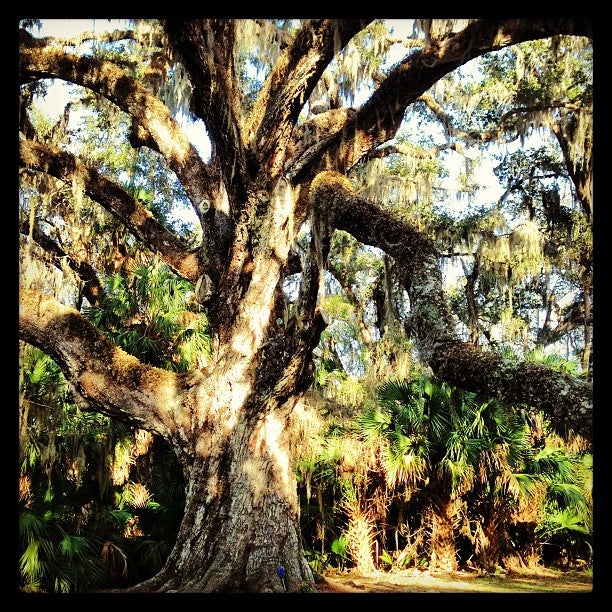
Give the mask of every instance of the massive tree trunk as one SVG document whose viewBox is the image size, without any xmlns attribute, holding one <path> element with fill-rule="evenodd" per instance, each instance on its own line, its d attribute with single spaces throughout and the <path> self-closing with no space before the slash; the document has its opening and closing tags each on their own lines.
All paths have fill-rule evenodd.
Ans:
<svg viewBox="0 0 612 612">
<path fill-rule="evenodd" d="M 163 568 L 156 576 L 132 589 L 136 591 L 257 592 L 297 591 L 313 583 L 313 575 L 303 556 L 299 518 L 299 508 L 288 445 L 288 413 L 292 406 L 287 406 L 251 423 L 239 415 L 224 427 L 210 423 L 204 429 L 211 427 L 221 431 L 200 434 L 196 443 L 198 450 L 189 470 L 185 513 L 175 545 Z M 285 570 L 284 581 L 279 574 L 281 565 Z"/>
<path fill-rule="evenodd" d="M 293 200 L 283 179 L 268 198 L 270 215 L 259 227 L 255 248 L 248 255 L 248 271 L 240 274 L 241 296 L 233 305 L 232 323 L 218 326 L 223 331 L 207 365 L 184 376 L 144 365 L 117 347 L 74 310 L 36 291 L 23 289 L 20 296 L 20 330 L 23 339 L 44 349 L 63 369 L 83 404 L 162 436 L 171 443 L 182 466 L 187 486 L 185 514 L 174 549 L 161 573 L 136 590 L 225 592 L 230 591 L 296 591 L 314 580 L 302 553 L 297 492 L 290 452 L 290 415 L 297 401 L 312 382 L 312 351 L 317 345 L 326 320 L 316 307 L 316 294 L 321 271 L 316 261 L 304 272 L 301 307 L 291 318 L 282 311 L 277 290 L 293 239 Z M 285 568 L 284 582 L 278 575 L 279 565 Z"/>
<path fill-rule="evenodd" d="M 297 591 L 313 582 L 313 576 L 303 556 L 300 533 L 299 508 L 291 452 L 291 414 L 300 396 L 313 380 L 310 354 L 318 342 L 318 334 L 289 331 L 277 342 L 253 350 L 248 341 L 254 332 L 251 319 L 235 329 L 234 340 L 210 360 L 206 378 L 199 370 L 183 376 L 145 365 L 116 347 L 78 313 L 41 294 L 25 290 L 20 294 L 20 327 L 23 339 L 44 349 L 69 373 L 69 380 L 83 404 L 165 437 L 172 445 L 183 468 L 187 488 L 185 513 L 174 548 L 161 573 L 133 590 L 225 592 L 232 591 Z M 267 317 L 265 309 L 252 313 L 256 320 Z M 279 578 L 278 567 L 285 567 L 284 581 Z"/>
</svg>

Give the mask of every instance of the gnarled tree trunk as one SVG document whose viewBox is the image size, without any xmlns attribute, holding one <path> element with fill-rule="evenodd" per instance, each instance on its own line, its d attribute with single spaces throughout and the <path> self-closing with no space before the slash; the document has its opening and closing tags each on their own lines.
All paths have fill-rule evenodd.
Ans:
<svg viewBox="0 0 612 612">
<path fill-rule="evenodd" d="M 181 591 L 206 592 L 270 592 L 297 591 L 313 583 L 313 575 L 303 556 L 300 531 L 299 508 L 288 445 L 287 414 L 291 407 L 292 401 L 282 409 L 250 422 L 240 415 L 217 424 L 207 423 L 196 441 L 196 457 L 189 469 L 185 513 L 175 545 L 162 570 L 154 577 L 130 590 L 165 592 Z M 279 566 L 285 569 L 284 581 L 279 573 Z M 218 431 L 208 433 L 209 426 Z"/>
</svg>

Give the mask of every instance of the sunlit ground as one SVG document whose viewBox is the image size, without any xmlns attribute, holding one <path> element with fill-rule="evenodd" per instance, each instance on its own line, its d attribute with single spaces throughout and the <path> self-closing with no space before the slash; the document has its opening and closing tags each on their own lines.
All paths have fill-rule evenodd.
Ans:
<svg viewBox="0 0 612 612">
<path fill-rule="evenodd" d="M 318 585 L 319 590 L 323 592 L 404 593 L 417 592 L 464 593 L 568 593 L 589 592 L 593 589 L 592 573 L 584 571 L 560 572 L 547 571 L 542 573 L 494 575 L 478 575 L 477 573 L 461 572 L 446 574 L 441 573 L 433 575 L 426 571 L 414 570 L 404 570 L 391 573 L 379 572 L 369 575 L 360 575 L 348 573 L 330 573 L 325 575 L 326 584 Z"/>
</svg>

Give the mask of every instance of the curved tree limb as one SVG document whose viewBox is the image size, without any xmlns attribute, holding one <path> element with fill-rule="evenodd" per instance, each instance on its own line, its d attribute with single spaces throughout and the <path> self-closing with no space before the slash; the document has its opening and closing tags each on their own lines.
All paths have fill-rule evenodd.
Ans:
<svg viewBox="0 0 612 612">
<path fill-rule="evenodd" d="M 572 429 L 588 440 L 592 440 L 593 390 L 591 383 L 535 363 L 510 361 L 494 353 L 483 352 L 458 340 L 454 333 L 454 322 L 443 291 L 438 261 L 439 256 L 433 242 L 408 223 L 401 221 L 371 202 L 356 195 L 348 179 L 341 174 L 323 171 L 313 181 L 310 192 L 311 199 L 324 203 L 333 227 L 349 232 L 360 242 L 381 248 L 395 259 L 402 283 L 409 295 L 411 306 L 410 325 L 423 359 L 428 363 L 437 376 L 451 384 L 467 390 L 482 392 L 511 404 L 526 404 L 542 410 L 558 430 Z"/>
<path fill-rule="evenodd" d="M 191 249 L 174 234 L 161 225 L 145 207 L 118 185 L 86 166 L 77 157 L 49 146 L 22 139 L 20 143 L 19 158 L 22 165 L 27 168 L 35 168 L 55 177 L 69 182 L 78 181 L 87 195 L 99 203 L 109 212 L 118 219 L 146 246 L 155 252 L 159 253 L 162 258 L 176 273 L 193 282 L 201 275 L 203 266 L 198 249 Z"/>
<path fill-rule="evenodd" d="M 167 438 L 178 427 L 186 427 L 190 422 L 190 416 L 181 403 L 186 377 L 161 369 L 141 364 L 137 359 L 119 348 L 75 310 L 61 304 L 52 298 L 31 290 L 22 289 L 20 293 L 19 310 L 19 323 L 20 337 L 25 341 L 40 348 L 57 362 L 77 393 L 85 402 L 86 406 L 139 427 L 154 431 Z"/>
</svg>

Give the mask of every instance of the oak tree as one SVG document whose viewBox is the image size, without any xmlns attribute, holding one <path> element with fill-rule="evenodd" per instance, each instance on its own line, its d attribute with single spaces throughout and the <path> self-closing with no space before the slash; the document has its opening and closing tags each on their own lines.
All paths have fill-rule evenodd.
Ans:
<svg viewBox="0 0 612 612">
<path fill-rule="evenodd" d="M 443 78 L 475 58 L 528 41 L 592 37 L 592 24 L 586 19 L 480 19 L 447 27 L 446 21 L 419 22 L 423 33 L 396 64 L 381 70 L 380 61 L 390 46 L 375 36 L 379 21 L 367 19 L 250 20 L 171 19 L 134 21 L 132 29 L 80 34 L 78 41 L 36 37 L 25 22 L 19 32 L 21 232 L 22 263 L 36 257 L 47 272 L 20 275 L 19 339 L 45 351 L 60 367 L 83 406 L 160 436 L 171 445 L 183 470 L 186 487 L 185 512 L 173 550 L 160 572 L 131 590 L 165 592 L 296 592 L 313 583 L 313 573 L 303 555 L 291 447 L 291 415 L 313 380 L 313 354 L 329 321 L 320 299 L 334 235 L 341 231 L 385 253 L 394 262 L 396 277 L 409 302 L 409 330 L 423 360 L 440 381 L 542 411 L 558 427 L 591 439 L 592 386 L 581 378 L 529 361 L 514 361 L 459 338 L 443 283 L 437 244 L 423 229 L 356 189 L 350 173 L 378 155 L 394 140 L 409 108 L 419 101 L 442 115 L 427 93 Z M 86 246 L 86 233 L 101 233 L 117 267 L 135 252 L 154 254 L 178 276 L 194 285 L 194 298 L 204 311 L 211 331 L 211 353 L 187 373 L 150 365 L 127 353 L 83 316 L 83 307 L 104 304 L 104 275 L 111 272 L 111 259 Z M 91 146 L 80 150 L 66 130 L 71 106 L 53 129 L 43 130 L 32 118 L 31 102 L 50 79 L 77 85 L 81 104 L 99 109 L 101 120 L 80 134 Z M 158 167 L 155 181 L 168 199 L 180 192 L 198 218 L 197 240 L 177 230 L 151 204 L 149 194 L 126 179 L 125 159 L 103 147 L 114 140 L 111 124 L 136 157 Z M 590 155 L 577 156 L 567 131 L 578 130 L 576 122 L 556 124 L 586 216 L 591 220 Z M 248 68 L 248 52 L 256 38 L 266 69 L 255 75 Z M 204 156 L 191 140 L 197 121 L 204 124 L 211 152 Z M 97 205 L 109 219 L 96 225 L 78 204 L 84 199 Z M 353 87 L 360 79 L 372 85 L 367 99 L 355 107 Z M 73 291 L 52 285 L 53 268 L 74 281 Z M 292 297 L 285 290 L 288 279 L 298 279 Z"/>
</svg>

